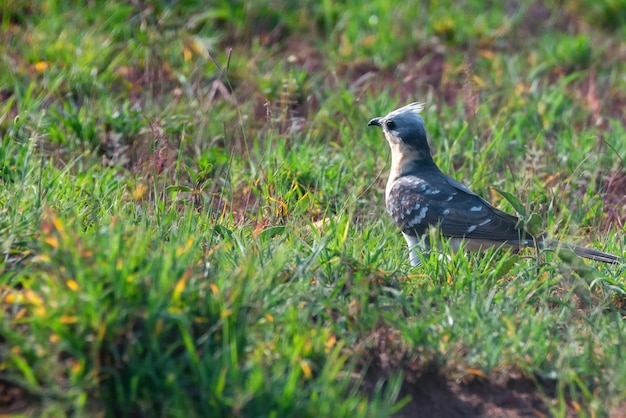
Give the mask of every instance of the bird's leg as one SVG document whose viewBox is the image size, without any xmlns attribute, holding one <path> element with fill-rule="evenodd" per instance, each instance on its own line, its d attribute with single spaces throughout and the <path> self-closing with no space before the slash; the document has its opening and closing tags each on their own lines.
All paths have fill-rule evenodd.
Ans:
<svg viewBox="0 0 626 418">
<path fill-rule="evenodd" d="M 411 267 L 415 267 L 423 265 L 417 251 L 425 246 L 425 242 L 421 239 L 417 237 L 409 235 L 403 232 L 403 235 L 407 243 L 409 250 L 409 255 Z"/>
</svg>

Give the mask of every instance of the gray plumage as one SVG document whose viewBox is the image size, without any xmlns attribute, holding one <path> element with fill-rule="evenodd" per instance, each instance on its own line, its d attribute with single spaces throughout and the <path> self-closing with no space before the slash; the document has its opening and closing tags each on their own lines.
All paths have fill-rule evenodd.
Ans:
<svg viewBox="0 0 626 418">
<path fill-rule="evenodd" d="M 419 265 L 419 259 L 413 252 L 418 241 L 428 245 L 426 238 L 431 227 L 437 227 L 443 236 L 451 240 L 451 244 L 456 250 L 463 241 L 468 250 L 484 250 L 490 247 L 511 247 L 516 248 L 533 247 L 536 241 L 541 248 L 568 248 L 581 257 L 609 263 L 619 263 L 623 261 L 620 257 L 593 249 L 547 239 L 543 236 L 534 238 L 520 227 L 518 218 L 497 209 L 484 199 L 457 181 L 441 172 L 433 160 L 428 143 L 424 122 L 420 114 L 423 109 L 422 103 L 411 103 L 384 116 L 370 120 L 368 126 L 380 126 L 392 150 L 392 163 L 385 195 L 386 207 L 393 220 L 401 230 L 410 248 L 412 265 Z"/>
</svg>

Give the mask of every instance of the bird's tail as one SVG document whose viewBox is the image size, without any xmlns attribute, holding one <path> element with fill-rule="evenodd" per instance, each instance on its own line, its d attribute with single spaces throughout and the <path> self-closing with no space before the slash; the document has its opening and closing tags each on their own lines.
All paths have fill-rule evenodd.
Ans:
<svg viewBox="0 0 626 418">
<path fill-rule="evenodd" d="M 553 249 L 563 255 L 563 250 L 566 252 L 570 251 L 578 256 L 597 261 L 614 264 L 623 263 L 623 258 L 615 255 L 590 248 L 553 240 L 545 240 L 543 243 L 543 247 Z"/>
</svg>

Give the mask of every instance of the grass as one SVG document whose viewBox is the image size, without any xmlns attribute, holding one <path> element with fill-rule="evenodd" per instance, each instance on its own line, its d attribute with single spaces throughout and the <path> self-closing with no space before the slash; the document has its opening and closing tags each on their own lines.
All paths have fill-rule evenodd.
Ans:
<svg viewBox="0 0 626 418">
<path fill-rule="evenodd" d="M 0 413 L 21 416 L 388 416 L 426 407 L 419 395 L 445 386 L 446 399 L 420 414 L 446 416 L 446 405 L 461 405 L 465 415 L 522 416 L 526 410 L 553 416 L 607 416 L 626 407 L 624 267 L 561 261 L 551 253 L 515 255 L 495 250 L 482 255 L 444 252 L 425 255 L 423 268 L 410 269 L 405 245 L 383 209 L 383 193 L 390 153 L 379 131 L 367 130 L 367 120 L 413 100 L 427 102 L 424 118 L 438 165 L 504 210 L 514 210 L 492 187 L 512 193 L 551 235 L 624 255 L 625 136 L 626 8 L 622 0 L 512 3 L 469 1 L 393 5 L 381 0 L 362 5 L 324 2 L 215 2 L 211 7 L 195 2 L 96 2 L 87 6 L 64 0 L 35 2 L 15 0 L 0 5 L 0 185 L 0 304 Z M 512 406 L 494 401 L 494 392 L 503 389 L 513 397 Z M 524 397 L 511 388 L 519 379 L 530 383 Z"/>
</svg>

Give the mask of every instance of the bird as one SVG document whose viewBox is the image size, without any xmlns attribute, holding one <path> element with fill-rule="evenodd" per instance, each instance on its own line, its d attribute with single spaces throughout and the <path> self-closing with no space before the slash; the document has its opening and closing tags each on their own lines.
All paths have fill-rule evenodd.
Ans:
<svg viewBox="0 0 626 418">
<path fill-rule="evenodd" d="M 602 251 L 550 239 L 543 235 L 535 237 L 523 229 L 519 218 L 496 208 L 483 198 L 458 181 L 442 172 L 433 159 L 422 114 L 424 103 L 414 102 L 392 111 L 385 116 L 372 118 L 367 125 L 380 127 L 391 149 L 391 167 L 385 191 L 385 202 L 387 211 L 406 240 L 409 250 L 409 259 L 412 267 L 421 266 L 421 259 L 417 252 L 420 248 L 426 251 L 430 250 L 429 235 L 431 228 L 437 228 L 441 236 L 449 240 L 450 248 L 455 252 L 462 247 L 469 251 L 484 251 L 493 247 L 520 249 L 530 247 L 544 249 L 571 250 L 578 256 L 601 262 L 617 264 L 622 262 L 622 258 Z"/>
</svg>

